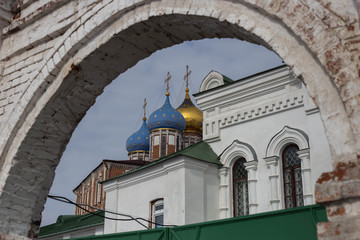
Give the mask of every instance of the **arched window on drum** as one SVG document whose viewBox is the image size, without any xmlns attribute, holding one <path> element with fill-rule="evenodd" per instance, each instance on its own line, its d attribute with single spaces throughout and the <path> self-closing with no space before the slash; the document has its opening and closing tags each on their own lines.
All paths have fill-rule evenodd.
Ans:
<svg viewBox="0 0 360 240">
<path fill-rule="evenodd" d="M 232 170 L 233 182 L 233 211 L 234 217 L 240 216 L 244 216 L 249 214 L 248 188 L 248 178 L 247 171 L 244 164 L 246 162 L 245 158 L 239 158 L 234 162 Z"/>
</svg>

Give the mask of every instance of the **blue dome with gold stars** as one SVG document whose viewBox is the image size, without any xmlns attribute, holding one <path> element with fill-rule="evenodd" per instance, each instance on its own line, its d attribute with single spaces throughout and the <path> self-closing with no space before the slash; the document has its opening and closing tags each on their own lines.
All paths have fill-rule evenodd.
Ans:
<svg viewBox="0 0 360 240">
<path fill-rule="evenodd" d="M 146 123 L 146 119 L 144 116 L 143 121 L 143 123 L 140 129 L 129 137 L 126 142 L 126 148 L 128 152 L 141 151 L 149 151 L 149 130 Z"/>
<path fill-rule="evenodd" d="M 170 103 L 169 96 L 168 92 L 166 95 L 166 100 L 163 106 L 151 114 L 148 120 L 148 127 L 149 131 L 160 128 L 167 128 L 176 129 L 182 132 L 183 132 L 186 126 L 186 122 L 185 119 L 181 113 L 173 108 Z"/>
</svg>

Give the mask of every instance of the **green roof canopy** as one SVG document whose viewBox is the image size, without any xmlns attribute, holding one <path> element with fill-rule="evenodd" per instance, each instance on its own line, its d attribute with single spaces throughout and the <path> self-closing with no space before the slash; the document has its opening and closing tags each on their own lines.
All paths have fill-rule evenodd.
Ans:
<svg viewBox="0 0 360 240">
<path fill-rule="evenodd" d="M 39 237 L 43 237 L 53 235 L 59 234 L 71 231 L 94 226 L 104 224 L 104 212 L 98 211 L 93 214 L 77 215 L 60 215 L 57 220 L 56 223 L 41 227 Z"/>
</svg>

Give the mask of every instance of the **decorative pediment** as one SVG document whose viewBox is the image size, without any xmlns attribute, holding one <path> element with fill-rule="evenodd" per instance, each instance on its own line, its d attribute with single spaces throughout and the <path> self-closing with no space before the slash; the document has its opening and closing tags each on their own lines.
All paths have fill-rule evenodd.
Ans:
<svg viewBox="0 0 360 240">
<path fill-rule="evenodd" d="M 224 85 L 223 75 L 217 72 L 212 70 L 204 79 L 201 84 L 200 88 L 200 92 L 202 92 L 219 86 Z"/>
<path fill-rule="evenodd" d="M 299 150 L 308 149 L 309 147 L 309 142 L 308 137 L 304 131 L 286 126 L 284 128 L 273 137 L 268 145 L 266 152 L 266 157 L 279 156 L 282 150 L 286 145 L 291 144 L 296 144 L 299 148 Z"/>
<path fill-rule="evenodd" d="M 220 157 L 220 161 L 224 164 L 224 167 L 230 167 L 230 166 L 234 160 L 241 157 L 245 158 L 246 162 L 257 161 L 257 157 L 255 152 L 253 148 L 248 144 L 235 140 L 231 145 L 227 147 L 221 155 Z"/>
</svg>

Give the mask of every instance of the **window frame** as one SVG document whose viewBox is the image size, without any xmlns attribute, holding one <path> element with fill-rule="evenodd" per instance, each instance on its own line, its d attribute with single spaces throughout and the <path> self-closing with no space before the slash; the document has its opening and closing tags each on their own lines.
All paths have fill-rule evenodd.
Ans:
<svg viewBox="0 0 360 240">
<path fill-rule="evenodd" d="M 248 172 L 245 167 L 246 159 L 243 157 L 239 157 L 233 162 L 231 170 L 232 176 L 231 181 L 232 179 L 232 195 L 233 205 L 232 203 L 233 211 L 233 217 L 244 216 L 250 215 L 249 214 L 249 190 L 248 181 L 249 179 Z M 236 183 L 243 181 L 245 180 L 246 182 L 246 197 L 244 197 L 244 199 L 246 198 L 246 209 L 243 209 L 245 213 L 244 215 L 236 215 L 237 206 L 237 202 L 235 197 L 236 191 L 235 192 Z M 236 165 L 240 160 L 242 165 L 243 165 L 244 170 L 246 171 L 246 179 L 245 177 L 241 178 L 235 178 L 235 167 Z"/>
<path fill-rule="evenodd" d="M 156 217 L 161 216 L 163 217 L 163 220 L 161 224 L 163 225 L 164 223 L 164 199 L 162 198 L 158 198 L 160 199 L 156 199 L 150 202 L 150 215 L 151 223 L 149 223 L 149 228 L 153 229 L 158 228 L 163 228 L 163 226 L 158 226 L 155 221 Z M 162 209 L 156 210 L 157 205 L 158 206 L 162 206 Z"/>
<path fill-rule="evenodd" d="M 300 151 L 299 150 L 299 146 L 294 143 L 290 143 L 284 147 L 281 153 L 281 158 L 282 168 L 281 166 L 282 174 L 283 198 L 284 203 L 284 209 L 286 209 L 304 206 L 304 191 L 301 168 L 301 160 L 297 153 L 297 157 L 299 158 L 299 164 L 294 166 L 285 167 L 285 154 L 288 149 L 292 147 L 296 147 L 296 152 Z M 292 195 L 291 193 L 292 203 L 293 207 L 288 207 L 287 200 L 286 187 L 286 183 L 287 185 L 285 178 L 285 172 L 287 171 L 290 170 L 291 180 L 291 189 Z M 296 182 L 300 182 L 302 192 L 301 195 L 296 193 Z M 296 168 L 300 170 L 300 181 L 296 181 L 295 178 L 295 172 Z M 301 196 L 302 200 L 302 204 L 298 205 L 296 200 L 298 196 Z"/>
</svg>

